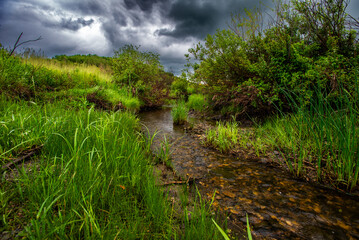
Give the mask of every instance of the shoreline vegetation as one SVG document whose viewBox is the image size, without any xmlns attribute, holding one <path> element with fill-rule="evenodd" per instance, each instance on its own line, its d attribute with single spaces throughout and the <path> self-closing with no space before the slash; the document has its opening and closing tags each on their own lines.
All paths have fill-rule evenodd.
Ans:
<svg viewBox="0 0 359 240">
<path fill-rule="evenodd" d="M 0 236 L 6 239 L 18 238 L 41 239 L 65 238 L 86 239 L 223 239 L 212 219 L 224 229 L 223 221 L 212 215 L 210 205 L 196 195 L 190 205 L 186 200 L 188 194 L 183 191 L 181 199 L 175 204 L 168 199 L 166 191 L 158 187 L 154 169 L 157 161 L 150 151 L 152 137 L 146 138 L 141 134 L 139 121 L 135 114 L 144 105 L 152 107 L 159 103 L 160 98 L 149 99 L 139 88 L 117 82 L 110 64 L 98 66 L 90 64 L 46 59 L 36 57 L 24 58 L 17 56 L 8 56 L 6 49 L 0 49 L 0 82 L 1 86 L 0 113 L 0 160 L 3 167 L 1 171 L 0 194 L 1 211 Z M 154 91 L 164 92 L 162 88 L 172 75 L 166 73 L 159 69 L 158 73 L 162 81 L 154 80 Z M 139 83 L 148 90 L 152 87 Z M 20 164 L 10 164 L 18 160 Z"/>
<path fill-rule="evenodd" d="M 294 0 L 289 2 L 277 1 L 274 11 L 274 22 L 263 25 L 263 17 L 261 9 L 255 9 L 240 15 L 233 15 L 228 29 L 218 31 L 190 49 L 187 57 L 191 71 L 187 72 L 192 87 L 196 86 L 191 94 L 202 94 L 206 101 L 203 110 L 207 115 L 217 116 L 217 119 L 227 119 L 228 123 L 218 122 L 216 128 L 207 132 L 206 143 L 222 151 L 229 151 L 237 146 L 254 149 L 258 157 L 275 151 L 280 157 L 275 161 L 284 166 L 295 176 L 314 180 L 348 192 L 356 191 L 358 187 L 359 161 L 359 143 L 357 137 L 359 133 L 359 85 L 358 81 L 359 49 L 357 28 L 352 25 L 353 18 L 346 12 L 349 1 L 329 0 L 311 1 Z M 249 120 L 254 124 L 253 131 L 242 133 L 235 129 L 237 122 L 244 122 Z M 190 96 L 192 106 L 195 98 Z"/>
<path fill-rule="evenodd" d="M 161 160 L 155 158 L 150 151 L 153 137 L 145 138 L 140 131 L 139 121 L 135 114 L 143 109 L 158 108 L 165 104 L 176 102 L 172 112 L 175 124 L 185 124 L 189 110 L 228 121 L 218 121 L 216 127 L 205 132 L 205 143 L 226 154 L 237 149 L 253 150 L 257 156 L 267 155 L 284 166 L 295 176 L 318 181 L 350 193 L 358 190 L 359 160 L 359 87 L 358 79 L 359 47 L 357 30 L 346 10 L 349 1 L 333 0 L 308 1 L 292 0 L 290 5 L 278 0 L 273 12 L 275 21 L 259 28 L 263 21 L 262 13 L 258 8 L 240 15 L 233 15 L 229 29 L 219 30 L 189 50 L 187 70 L 179 77 L 165 71 L 157 53 L 143 51 L 137 46 L 127 45 L 117 50 L 112 58 L 90 55 L 58 56 L 48 59 L 28 53 L 9 56 L 9 50 L 0 48 L 0 161 L 2 165 L 0 187 L 1 238 L 50 239 L 54 238 L 99 239 L 228 239 L 226 223 L 220 219 L 212 219 L 211 205 L 196 194 L 191 207 L 185 192 L 176 206 L 168 200 L 167 193 L 157 187 L 153 167 L 160 162 L 170 165 L 169 147 L 167 141 L 162 144 Z M 250 130 L 240 129 L 240 122 L 249 120 L 254 124 Z M 23 160 L 22 164 L 11 164 Z"/>
</svg>

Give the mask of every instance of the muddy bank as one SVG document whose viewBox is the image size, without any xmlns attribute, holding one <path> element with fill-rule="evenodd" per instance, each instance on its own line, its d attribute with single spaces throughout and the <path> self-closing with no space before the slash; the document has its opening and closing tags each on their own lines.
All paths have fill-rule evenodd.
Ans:
<svg viewBox="0 0 359 240">
<path fill-rule="evenodd" d="M 256 157 L 252 154 L 244 152 L 235 156 L 221 154 L 214 150 L 202 146 L 199 131 L 196 139 L 184 131 L 182 127 L 173 125 L 169 109 L 150 112 L 145 112 L 140 115 L 141 121 L 151 132 L 160 131 L 157 135 L 154 146 L 166 136 L 172 145 L 172 161 L 175 172 L 182 176 L 188 176 L 199 179 L 197 186 L 202 195 L 210 199 L 214 196 L 213 206 L 218 209 L 228 214 L 229 226 L 237 236 L 242 236 L 245 225 L 245 214 L 248 213 L 254 236 L 269 239 L 351 239 L 359 238 L 359 202 L 357 197 L 350 196 L 293 178 L 288 172 L 275 166 L 267 159 Z"/>
</svg>

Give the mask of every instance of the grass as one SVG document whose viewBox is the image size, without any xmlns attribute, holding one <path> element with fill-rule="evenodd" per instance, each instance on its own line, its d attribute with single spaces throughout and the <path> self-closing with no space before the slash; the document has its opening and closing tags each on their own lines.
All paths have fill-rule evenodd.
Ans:
<svg viewBox="0 0 359 240">
<path fill-rule="evenodd" d="M 205 95 L 197 94 L 193 94 L 191 95 L 190 95 L 187 103 L 187 107 L 190 109 L 192 109 L 198 111 L 203 111 L 207 105 L 207 102 L 204 96 Z"/>
<path fill-rule="evenodd" d="M 66 63 L 58 61 L 53 59 L 49 59 L 36 57 L 37 58 L 29 58 L 23 61 L 36 67 L 44 67 L 50 70 L 62 72 L 65 72 L 71 75 L 75 76 L 75 78 L 90 79 L 94 79 L 98 84 L 109 83 L 112 81 L 112 71 L 110 67 L 102 68 L 98 67 L 94 65 L 82 64 L 77 64 L 66 62 Z"/>
<path fill-rule="evenodd" d="M 25 60 L 18 57 L 8 57 L 6 51 L 2 49 L 0 52 L 0 65 L 1 69 L 0 76 L 0 92 L 4 93 L 10 97 L 14 98 L 38 101 L 46 101 L 63 100 L 68 101 L 69 105 L 73 106 L 92 105 L 83 100 L 90 94 L 95 94 L 99 101 L 105 101 L 106 105 L 109 110 L 115 109 L 120 106 L 127 110 L 134 112 L 138 111 L 141 105 L 139 99 L 133 96 L 130 89 L 124 87 L 120 88 L 112 81 L 111 70 L 105 69 L 90 65 L 69 63 L 67 64 L 52 59 L 36 58 L 30 58 Z"/>
<path fill-rule="evenodd" d="M 345 184 L 349 190 L 357 185 L 359 168 L 359 141 L 357 137 L 359 134 L 359 125 L 357 101 L 351 98 L 359 99 L 355 96 L 343 91 L 344 102 L 338 103 L 334 106 L 328 103 L 321 93 L 318 93 L 318 98 L 310 104 L 308 108 L 301 107 L 301 105 L 295 105 L 296 109 L 296 113 L 275 119 L 258 128 L 257 133 L 260 137 L 264 137 L 267 141 L 267 143 L 282 151 L 286 158 L 287 165 L 291 171 L 298 175 L 305 174 L 306 170 L 305 165 L 309 164 L 315 167 L 318 179 L 332 178 L 334 185 Z M 358 90 L 355 94 L 359 94 Z"/>
<path fill-rule="evenodd" d="M 184 124 L 186 121 L 187 123 L 188 110 L 184 101 L 178 101 L 173 107 L 171 113 L 173 120 L 174 124 Z"/>
<path fill-rule="evenodd" d="M 288 166 L 289 169 L 294 175 L 301 176 L 312 174 L 312 170 L 308 169 L 314 169 L 317 179 L 331 184 L 336 187 L 345 187 L 349 191 L 358 186 L 359 164 L 359 123 L 359 83 L 353 87 L 354 91 L 350 93 L 342 89 L 340 95 L 333 104 L 333 98 L 329 101 L 322 92 L 317 91 L 309 104 L 295 102 L 288 92 L 288 101 L 292 103 L 293 111 L 288 114 L 282 113 L 261 125 L 257 125 L 252 131 L 238 135 L 238 126 L 234 123 L 218 123 L 215 129 L 208 130 L 206 133 L 206 143 L 218 149 L 222 152 L 226 152 L 237 146 L 245 148 L 251 147 L 255 149 L 257 155 L 265 154 L 269 152 L 278 151 L 282 157 L 280 161 Z"/>
<path fill-rule="evenodd" d="M 234 121 L 230 122 L 223 123 L 221 122 L 217 122 L 216 127 L 212 129 L 206 131 L 206 138 L 205 143 L 212 146 L 222 152 L 227 152 L 236 146 L 239 142 L 239 132 L 238 123 Z"/>
<path fill-rule="evenodd" d="M 185 211 L 179 215 L 174 213 L 171 204 L 156 185 L 150 156 L 146 152 L 148 142 L 138 133 L 139 123 L 133 114 L 124 112 L 108 113 L 85 108 L 72 110 L 60 104 L 30 105 L 26 102 L 17 102 L 1 101 L 1 156 L 4 164 L 24 149 L 34 145 L 44 144 L 43 151 L 29 171 L 19 166 L 19 173 L 11 182 L 4 179 L 0 182 L 1 231 L 11 231 L 20 228 L 22 237 L 30 239 L 64 239 L 68 238 L 99 239 L 107 238 L 136 239 L 171 239 L 182 238 L 186 239 L 207 238 L 219 238 L 219 233 L 210 221 L 210 210 L 202 200 L 191 210 L 184 206 Z M 189 212 L 193 218 L 188 219 Z"/>
<path fill-rule="evenodd" d="M 172 168 L 173 167 L 171 161 L 171 156 L 172 152 L 171 150 L 172 144 L 169 143 L 166 137 L 166 136 L 163 137 L 165 138 L 161 141 L 159 151 L 157 155 L 161 162 L 167 166 Z"/>
<path fill-rule="evenodd" d="M 35 146 L 43 146 L 40 153 L 30 161 L 29 165 L 19 165 L 13 170 L 2 170 L 0 182 L 0 237 L 35 239 L 220 239 L 220 234 L 211 220 L 210 205 L 201 200 L 193 206 L 181 205 L 182 212 L 176 211 L 164 193 L 156 184 L 153 167 L 153 159 L 149 151 L 153 136 L 148 139 L 139 133 L 139 121 L 132 113 L 139 108 L 139 101 L 131 96 L 128 90 L 123 88 L 119 89 L 105 79 L 97 80 L 102 76 L 86 73 L 87 67 L 80 70 L 52 65 L 51 61 L 27 64 L 17 57 L 7 57 L 6 51 L 0 49 L 0 163 L 4 165 L 21 156 Z M 113 104 L 120 102 L 130 111 L 113 112 L 109 111 L 97 111 L 86 96 L 93 94 Z M 168 142 L 163 142 L 163 156 L 168 160 L 170 155 Z M 14 96 L 16 101 L 8 100 Z"/>
</svg>

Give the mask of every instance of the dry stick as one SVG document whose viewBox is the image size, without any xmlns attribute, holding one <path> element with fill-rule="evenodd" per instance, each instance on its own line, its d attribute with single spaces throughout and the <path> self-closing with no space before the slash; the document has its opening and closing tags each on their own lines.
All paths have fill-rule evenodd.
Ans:
<svg viewBox="0 0 359 240">
<path fill-rule="evenodd" d="M 8 169 L 12 169 L 10 168 L 16 165 L 20 162 L 25 161 L 30 158 L 37 153 L 42 149 L 44 145 L 41 145 L 33 149 L 32 150 L 31 152 L 10 162 L 10 163 L 3 165 L 1 169 L 3 170 Z"/>
<path fill-rule="evenodd" d="M 158 185 L 159 186 L 173 185 L 176 184 L 193 184 L 195 181 L 201 179 L 199 178 L 189 178 L 185 181 L 172 181 L 168 182 Z"/>
<path fill-rule="evenodd" d="M 30 42 L 35 42 L 41 40 L 42 40 L 41 36 L 36 39 L 32 40 L 28 40 L 23 42 L 19 44 L 18 44 L 23 34 L 23 31 L 19 36 L 12 50 L 9 54 L 9 57 L 13 54 L 16 49 L 17 48 L 22 45 Z"/>
</svg>

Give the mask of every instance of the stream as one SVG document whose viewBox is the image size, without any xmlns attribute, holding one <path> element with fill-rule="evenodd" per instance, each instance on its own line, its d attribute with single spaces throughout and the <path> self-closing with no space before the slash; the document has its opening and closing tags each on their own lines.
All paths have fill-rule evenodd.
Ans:
<svg viewBox="0 0 359 240">
<path fill-rule="evenodd" d="M 359 239 L 359 197 L 352 196 L 329 189 L 316 184 L 311 184 L 294 178 L 286 171 L 272 165 L 260 158 L 251 158 L 223 155 L 216 151 L 202 146 L 200 140 L 196 139 L 185 133 L 182 127 L 173 125 L 169 107 L 164 109 L 140 113 L 140 119 L 152 135 L 157 130 L 154 146 L 159 146 L 159 142 L 166 138 L 172 145 L 171 149 L 172 153 L 171 158 L 175 171 L 181 176 L 188 176 L 200 179 L 197 186 L 202 196 L 211 198 L 216 191 L 213 206 L 228 214 L 228 226 L 233 232 L 242 231 L 246 223 L 246 212 L 248 215 L 250 224 L 255 238 L 275 239 Z"/>
</svg>

